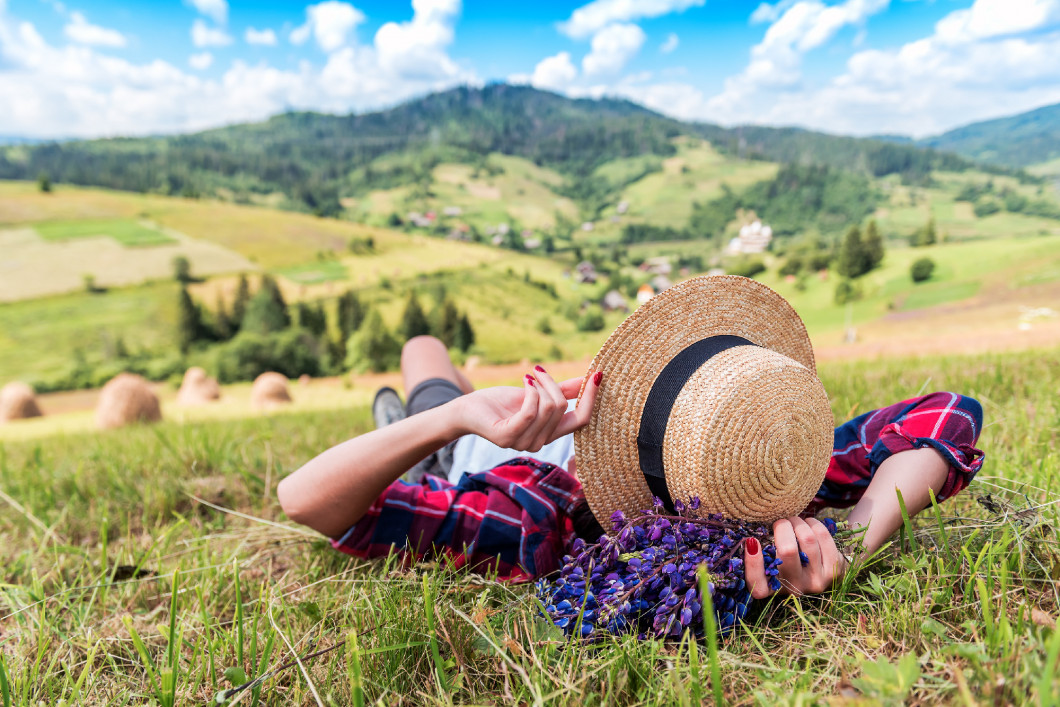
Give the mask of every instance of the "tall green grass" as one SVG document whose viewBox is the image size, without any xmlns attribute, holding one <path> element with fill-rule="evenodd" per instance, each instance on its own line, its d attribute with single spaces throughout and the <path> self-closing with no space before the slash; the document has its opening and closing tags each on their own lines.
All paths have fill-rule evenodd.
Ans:
<svg viewBox="0 0 1060 707">
<path fill-rule="evenodd" d="M 910 552 L 891 547 L 858 577 L 829 595 L 775 601 L 750 616 L 750 624 L 714 646 L 619 639 L 594 646 L 568 644 L 539 620 L 529 590 L 454 571 L 439 562 L 407 567 L 392 559 L 366 563 L 335 553 L 322 538 L 286 522 L 275 499 L 275 483 L 314 454 L 370 425 L 365 409 L 293 414 L 180 426 L 172 424 L 0 445 L 0 705 L 210 704 L 220 692 L 259 680 L 231 697 L 241 705 L 456 704 L 666 705 L 721 701 L 737 705 L 855 703 L 1055 704 L 1060 698 L 1060 634 L 1055 629 L 1060 554 L 1055 536 L 1060 424 L 1060 351 L 1001 356 L 830 364 L 820 370 L 838 419 L 926 391 L 951 388 L 977 397 L 986 409 L 985 470 L 966 492 L 910 520 Z"/>
</svg>

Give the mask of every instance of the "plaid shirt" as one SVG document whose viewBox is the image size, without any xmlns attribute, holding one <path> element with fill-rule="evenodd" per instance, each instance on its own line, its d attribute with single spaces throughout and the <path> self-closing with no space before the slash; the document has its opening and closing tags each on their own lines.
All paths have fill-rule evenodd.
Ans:
<svg viewBox="0 0 1060 707">
<path fill-rule="evenodd" d="M 415 559 L 441 555 L 458 567 L 497 572 L 499 576 L 521 581 L 556 571 L 574 533 L 569 514 L 584 498 L 579 482 L 563 469 L 527 458 L 517 458 L 486 472 L 464 475 L 456 486 L 438 477 L 428 476 L 419 484 L 396 481 L 376 500 L 362 519 L 331 544 L 340 551 L 360 557 L 384 557 L 396 548 Z M 983 465 L 983 453 L 974 447 L 982 427 L 982 409 L 976 400 L 951 393 L 935 393 L 863 414 L 835 429 L 834 449 L 824 483 L 805 513 L 810 515 L 824 507 L 846 507 L 858 502 L 878 466 L 893 453 L 928 446 L 937 449 L 951 466 L 948 476 L 937 496 L 940 501 L 962 490 Z"/>
</svg>

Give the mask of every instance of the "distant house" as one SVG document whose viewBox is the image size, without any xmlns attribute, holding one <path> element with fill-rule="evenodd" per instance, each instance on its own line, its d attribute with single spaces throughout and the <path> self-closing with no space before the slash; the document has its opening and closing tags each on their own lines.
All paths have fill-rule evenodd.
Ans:
<svg viewBox="0 0 1060 707">
<path fill-rule="evenodd" d="M 425 215 L 418 212 L 409 212 L 406 216 L 406 222 L 410 223 L 419 228 L 429 228 L 433 223 L 433 213 L 429 212 Z"/>
<path fill-rule="evenodd" d="M 669 257 L 663 256 L 649 258 L 642 264 L 641 269 L 652 274 L 667 276 L 672 273 L 673 267 Z"/>
<path fill-rule="evenodd" d="M 627 213 L 628 209 L 629 209 L 629 205 L 628 201 L 624 200 L 618 203 L 616 208 L 616 212 L 621 215 Z"/>
<path fill-rule="evenodd" d="M 673 284 L 669 278 L 663 275 L 658 275 L 649 282 L 656 292 L 661 292 L 671 287 Z"/>
<path fill-rule="evenodd" d="M 623 296 L 616 290 L 610 290 L 604 297 L 601 302 L 602 309 L 607 312 L 614 311 L 619 311 L 628 312 L 629 308 Z"/>
<path fill-rule="evenodd" d="M 581 224 L 581 230 L 586 232 L 590 232 L 594 230 L 594 223 L 590 221 L 586 221 Z"/>
<path fill-rule="evenodd" d="M 462 208 L 458 206 L 446 206 L 443 210 L 443 215 L 449 217 L 453 217 L 462 215 Z"/>
<path fill-rule="evenodd" d="M 655 291 L 651 284 L 647 283 L 641 285 L 637 292 L 636 298 L 638 305 L 642 305 L 648 302 L 655 295 Z"/>
<path fill-rule="evenodd" d="M 508 234 L 510 230 L 510 227 L 508 223 L 500 223 L 497 227 L 497 233 L 504 235 Z"/>
<path fill-rule="evenodd" d="M 492 237 L 491 243 L 496 246 L 501 246 L 505 240 L 503 235 L 497 234 Z"/>
<path fill-rule="evenodd" d="M 589 284 L 595 283 L 598 278 L 598 274 L 593 264 L 588 261 L 582 261 L 575 267 L 575 280 L 580 283 Z"/>
<path fill-rule="evenodd" d="M 528 249 L 533 250 L 539 248 L 542 244 L 542 240 L 535 238 L 524 238 L 524 246 Z"/>
<path fill-rule="evenodd" d="M 762 224 L 759 220 L 755 221 L 740 228 L 739 235 L 731 240 L 726 249 L 726 253 L 730 255 L 755 254 L 764 253 L 772 239 L 772 227 Z"/>
</svg>

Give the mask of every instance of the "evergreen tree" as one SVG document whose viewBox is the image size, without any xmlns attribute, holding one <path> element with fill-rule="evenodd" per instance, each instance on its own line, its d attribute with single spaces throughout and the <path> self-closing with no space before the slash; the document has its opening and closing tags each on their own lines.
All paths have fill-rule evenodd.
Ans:
<svg viewBox="0 0 1060 707">
<path fill-rule="evenodd" d="M 239 330 L 242 324 L 250 297 L 249 290 L 249 284 L 245 274 L 241 274 L 240 277 L 236 296 L 233 305 L 231 319 L 233 331 Z"/>
<path fill-rule="evenodd" d="M 218 295 L 215 316 L 215 330 L 217 339 L 221 341 L 226 341 L 232 338 L 234 332 L 232 321 L 227 311 L 223 296 Z"/>
<path fill-rule="evenodd" d="M 847 232 L 841 244 L 837 264 L 837 271 L 842 277 L 852 279 L 859 277 L 868 271 L 868 261 L 861 237 L 860 229 L 856 226 L 852 226 Z"/>
<path fill-rule="evenodd" d="M 455 343 L 456 331 L 459 324 L 460 313 L 451 299 L 447 298 L 432 311 L 431 332 L 448 347 L 452 347 Z"/>
<path fill-rule="evenodd" d="M 380 372 L 399 366 L 402 345 L 390 334 L 377 311 L 372 310 L 367 316 L 361 326 L 350 338 L 347 344 L 346 367 L 359 372 L 367 371 Z"/>
<path fill-rule="evenodd" d="M 431 328 L 426 316 L 416 297 L 414 292 L 410 291 L 406 303 L 398 333 L 407 341 L 416 336 L 430 334 Z"/>
<path fill-rule="evenodd" d="M 875 220 L 873 219 L 868 223 L 863 241 L 863 246 L 869 271 L 881 266 L 884 256 L 884 243 Z"/>
<path fill-rule="evenodd" d="M 241 332 L 252 332 L 258 334 L 267 334 L 281 332 L 289 327 L 289 318 L 286 309 L 279 304 L 271 292 L 267 288 L 262 288 L 250 299 L 241 327 Z"/>
<path fill-rule="evenodd" d="M 346 342 L 353 333 L 360 328 L 365 318 L 366 311 L 355 291 L 349 290 L 339 297 L 337 309 L 338 327 L 341 341 Z"/>
<path fill-rule="evenodd" d="M 291 321 L 286 302 L 275 279 L 270 275 L 267 274 L 263 276 L 259 292 L 266 292 L 274 304 L 274 310 L 282 315 L 283 324 L 281 329 L 286 328 L 290 325 Z"/>
<path fill-rule="evenodd" d="M 174 279 L 178 282 L 185 284 L 194 281 L 191 271 L 191 265 L 188 258 L 181 255 L 173 258 L 172 265 L 174 273 Z"/>
<path fill-rule="evenodd" d="M 202 331 L 201 311 L 191 298 L 186 288 L 182 287 L 180 291 L 178 307 L 178 341 L 181 353 L 186 354 L 194 343 L 199 339 Z"/>
<path fill-rule="evenodd" d="M 457 348 L 464 352 L 468 351 L 475 342 L 475 335 L 465 312 L 461 317 L 456 330 L 454 343 Z"/>
</svg>

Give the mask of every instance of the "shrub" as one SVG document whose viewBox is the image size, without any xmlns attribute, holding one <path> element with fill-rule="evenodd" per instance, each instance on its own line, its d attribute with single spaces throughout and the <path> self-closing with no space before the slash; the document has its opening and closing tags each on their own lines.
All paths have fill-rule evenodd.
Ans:
<svg viewBox="0 0 1060 707">
<path fill-rule="evenodd" d="M 289 378 L 296 378 L 303 374 L 318 376 L 322 371 L 320 361 L 320 346 L 318 341 L 306 331 L 297 328 L 293 328 L 278 333 L 262 334 L 250 331 L 240 333 L 230 341 L 218 347 L 215 352 L 218 379 L 225 383 L 237 381 L 252 380 L 262 373 L 272 371 L 281 373 Z"/>
<path fill-rule="evenodd" d="M 853 280 L 843 279 L 837 285 L 835 293 L 835 302 L 840 305 L 859 300 L 862 296 L 862 291 L 860 285 Z"/>
<path fill-rule="evenodd" d="M 925 257 L 919 259 L 912 264 L 910 271 L 913 282 L 918 283 L 926 281 L 930 278 L 935 268 L 935 264 L 933 260 Z"/>
<path fill-rule="evenodd" d="M 761 258 L 745 258 L 732 263 L 726 268 L 729 274 L 742 276 L 750 278 L 767 270 L 767 268 Z"/>
<path fill-rule="evenodd" d="M 357 372 L 371 371 L 380 372 L 399 367 L 401 351 L 401 345 L 386 328 L 379 313 L 373 309 L 368 315 L 360 329 L 350 337 L 347 346 L 346 367 Z"/>
<path fill-rule="evenodd" d="M 599 307 L 594 305 L 588 308 L 578 319 L 576 323 L 576 327 L 578 331 L 584 331 L 593 332 L 602 330 L 606 326 L 602 311 Z"/>
</svg>

